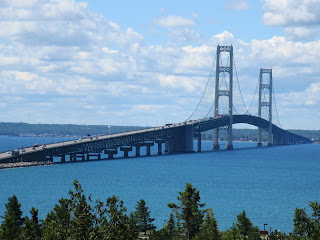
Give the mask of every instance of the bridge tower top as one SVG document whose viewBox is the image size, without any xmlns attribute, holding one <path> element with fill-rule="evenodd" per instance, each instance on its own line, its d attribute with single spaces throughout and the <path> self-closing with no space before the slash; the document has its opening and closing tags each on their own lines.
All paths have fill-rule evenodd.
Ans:
<svg viewBox="0 0 320 240">
<path fill-rule="evenodd" d="M 227 149 L 233 149 L 232 138 L 232 134 L 233 112 L 233 47 L 232 45 L 228 46 L 222 46 L 218 45 L 217 47 L 216 64 L 216 70 L 215 93 L 215 108 L 214 115 L 215 117 L 219 116 L 219 99 L 221 96 L 225 96 L 229 98 L 229 106 L 228 113 L 230 121 L 228 127 L 228 140 Z M 220 81 L 220 73 L 225 73 L 226 71 L 229 75 L 229 77 L 228 88 L 226 89 L 221 90 L 220 87 L 221 86 Z M 220 66 L 221 52 L 225 52 L 229 53 L 229 66 Z M 218 140 L 218 129 L 214 129 L 214 139 L 213 148 L 215 149 L 219 149 Z"/>
</svg>

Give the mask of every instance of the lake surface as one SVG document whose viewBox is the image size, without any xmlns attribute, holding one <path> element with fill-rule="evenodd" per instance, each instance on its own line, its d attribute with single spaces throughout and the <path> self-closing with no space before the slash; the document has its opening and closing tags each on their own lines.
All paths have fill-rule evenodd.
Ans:
<svg viewBox="0 0 320 240">
<path fill-rule="evenodd" d="M 68 190 L 73 188 L 72 181 L 78 179 L 87 194 L 92 193 L 92 198 L 104 200 L 113 195 L 119 196 L 130 212 L 134 209 L 138 200 L 144 199 L 151 210 L 151 216 L 156 219 L 156 225 L 161 228 L 171 212 L 166 203 L 177 202 L 176 197 L 179 191 L 183 191 L 187 182 L 192 183 L 200 192 L 201 202 L 207 203 L 206 207 L 211 207 L 217 219 L 220 230 L 225 230 L 231 227 L 233 222 L 236 222 L 236 215 L 245 209 L 248 216 L 254 224 L 263 230 L 263 224 L 268 224 L 267 228 L 277 229 L 287 233 L 293 231 L 293 223 L 294 211 L 296 207 L 309 209 L 308 205 L 310 201 L 320 201 L 320 145 L 314 144 L 256 148 L 255 143 L 235 142 L 233 151 L 221 150 L 217 152 L 211 151 L 212 142 L 203 142 L 203 150 L 208 150 L 201 153 L 181 154 L 98 161 L 25 168 L 0 170 L 0 215 L 3 215 L 8 198 L 14 194 L 18 197 L 25 215 L 33 206 L 39 209 L 40 218 L 44 218 L 61 197 L 68 197 Z M 29 146 L 36 142 L 40 144 L 64 140 L 60 138 L 27 138 L 0 136 L 0 151 L 21 147 L 20 145 Z M 156 145 L 152 150 L 153 154 L 157 152 Z M 225 142 L 220 146 L 225 149 Z"/>
</svg>

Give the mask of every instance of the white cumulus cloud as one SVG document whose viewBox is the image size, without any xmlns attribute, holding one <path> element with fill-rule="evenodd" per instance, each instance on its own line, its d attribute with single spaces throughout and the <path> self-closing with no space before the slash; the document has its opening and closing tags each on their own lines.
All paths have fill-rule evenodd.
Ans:
<svg viewBox="0 0 320 240">
<path fill-rule="evenodd" d="M 272 25 L 283 26 L 288 38 L 298 40 L 308 40 L 312 39 L 318 32 L 320 24 L 320 1 L 318 0 L 262 0 L 264 13 L 263 20 L 266 25 Z"/>
<path fill-rule="evenodd" d="M 3 117 L 2 121 L 28 121 L 27 115 L 33 116 L 29 121 L 46 123 L 113 124 L 156 125 L 155 118 L 158 124 L 183 121 L 193 112 L 201 97 L 212 69 L 212 78 L 207 87 L 211 90 L 204 98 L 210 109 L 213 89 L 214 71 L 213 63 L 217 45 L 233 45 L 236 69 L 234 80 L 239 80 L 246 105 L 250 105 L 254 92 L 260 68 L 273 68 L 276 92 L 280 94 L 279 108 L 282 113 L 286 113 L 282 122 L 292 118 L 307 119 L 302 116 L 294 116 L 289 106 L 294 106 L 301 111 L 311 113 L 310 107 L 318 108 L 319 104 L 320 68 L 319 62 L 320 54 L 320 41 L 303 42 L 291 41 L 284 37 L 273 37 L 269 39 L 246 42 L 238 38 L 228 31 L 224 31 L 205 39 L 196 28 L 197 24 L 196 17 L 188 18 L 173 16 L 158 19 L 158 27 L 167 28 L 172 37 L 170 41 L 163 44 L 152 45 L 146 43 L 143 36 L 131 28 L 124 29 L 119 25 L 90 10 L 86 3 L 67 0 L 43 1 L 45 0 L 23 1 L 4 1 L 0 9 L 0 25 L 3 29 L 0 33 L 0 112 Z M 235 83 L 234 103 L 236 108 L 241 107 L 240 94 Z M 285 25 L 291 27 L 288 20 Z M 54 116 L 47 114 L 54 111 Z"/>
</svg>

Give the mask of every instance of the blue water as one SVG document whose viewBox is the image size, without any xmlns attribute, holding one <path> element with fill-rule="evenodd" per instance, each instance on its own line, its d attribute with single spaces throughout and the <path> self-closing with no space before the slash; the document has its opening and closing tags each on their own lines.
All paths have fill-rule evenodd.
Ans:
<svg viewBox="0 0 320 240">
<path fill-rule="evenodd" d="M 236 216 L 244 209 L 253 223 L 263 230 L 263 223 L 268 224 L 267 228 L 279 229 L 283 232 L 292 232 L 294 211 L 296 207 L 307 208 L 310 201 L 320 201 L 320 144 L 255 148 L 255 143 L 234 143 L 235 150 L 214 152 L 210 151 L 199 153 L 156 156 L 104 161 L 83 162 L 50 166 L 0 170 L 0 216 L 5 210 L 5 204 L 10 196 L 16 194 L 22 205 L 22 209 L 26 215 L 32 206 L 38 208 L 40 217 L 45 218 L 47 212 L 51 210 L 61 197 L 68 197 L 68 190 L 72 188 L 72 181 L 77 178 L 87 194 L 93 193 L 91 198 L 105 200 L 108 196 L 118 195 L 130 212 L 134 209 L 138 200 L 144 199 L 149 207 L 158 227 L 162 227 L 170 212 L 167 203 L 177 202 L 176 197 L 179 191 L 183 191 L 187 182 L 191 183 L 200 191 L 201 201 L 207 203 L 206 207 L 211 207 L 217 219 L 220 230 L 227 230 L 236 220 Z M 211 149 L 212 142 L 203 142 L 203 150 Z M 155 146 L 152 152 L 157 152 Z"/>
</svg>

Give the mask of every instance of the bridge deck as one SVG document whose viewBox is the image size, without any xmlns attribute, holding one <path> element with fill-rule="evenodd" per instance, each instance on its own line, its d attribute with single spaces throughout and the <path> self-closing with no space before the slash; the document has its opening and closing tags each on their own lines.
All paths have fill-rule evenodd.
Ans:
<svg viewBox="0 0 320 240">
<path fill-rule="evenodd" d="M 187 126 L 193 126 L 193 132 L 194 134 L 228 125 L 229 117 L 224 115 L 216 117 L 212 117 L 175 124 L 139 130 L 108 135 L 104 135 L 57 143 L 47 144 L 44 149 L 42 146 L 32 148 L 34 147 L 28 147 L 24 148 L 25 152 L 20 151 L 18 155 L 12 155 L 6 152 L 0 153 L 0 162 L 17 161 L 34 161 L 34 159 L 42 159 L 46 159 L 46 156 L 60 156 L 64 154 L 81 153 L 100 152 L 105 149 L 112 148 L 116 148 L 120 146 L 131 145 L 147 141 L 154 141 L 157 139 L 165 139 L 175 137 L 176 133 L 182 135 L 180 130 L 185 128 Z M 247 115 L 233 115 L 233 123 L 247 123 L 258 127 L 268 129 L 269 123 L 267 120 L 253 116 Z M 273 132 L 274 136 L 281 136 L 286 134 L 289 143 L 310 143 L 311 140 L 301 136 L 291 133 L 273 125 Z"/>
</svg>

